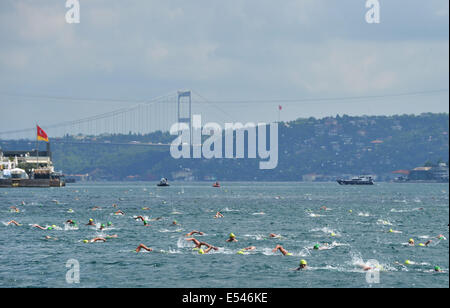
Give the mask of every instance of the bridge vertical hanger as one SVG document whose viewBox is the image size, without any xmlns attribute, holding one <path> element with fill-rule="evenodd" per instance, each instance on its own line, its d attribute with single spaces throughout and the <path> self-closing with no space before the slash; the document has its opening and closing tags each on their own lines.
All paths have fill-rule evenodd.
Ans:
<svg viewBox="0 0 450 308">
<path fill-rule="evenodd" d="M 178 123 L 187 123 L 189 127 L 190 135 L 190 143 L 192 146 L 192 124 L 191 126 L 192 113 L 191 102 L 192 104 L 191 95 L 191 91 L 178 91 Z M 189 112 L 187 118 L 185 112 L 182 111 L 186 110 L 183 108 L 187 103 Z M 181 99 L 183 98 L 188 98 L 186 99 Z"/>
</svg>

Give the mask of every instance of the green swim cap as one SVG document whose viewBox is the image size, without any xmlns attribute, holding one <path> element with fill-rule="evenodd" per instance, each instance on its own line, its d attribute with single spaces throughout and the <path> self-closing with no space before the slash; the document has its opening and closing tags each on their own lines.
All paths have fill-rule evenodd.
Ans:
<svg viewBox="0 0 450 308">
<path fill-rule="evenodd" d="M 142 221 L 145 223 L 143 224 L 148 224 L 147 220 Z"/>
<path fill-rule="evenodd" d="M 305 260 L 301 260 L 300 263 L 300 265 L 307 265 L 307 262 Z"/>
<path fill-rule="evenodd" d="M 105 226 L 105 224 L 101 224 L 101 227 L 104 228 Z"/>
<path fill-rule="evenodd" d="M 436 271 L 440 271 L 442 269 L 438 266 L 435 266 L 434 270 Z"/>
<path fill-rule="evenodd" d="M 53 228 L 52 227 L 48 227 L 47 230 L 53 230 Z"/>
<path fill-rule="evenodd" d="M 317 244 L 315 246 L 314 244 L 314 249 L 317 250 L 318 250 L 320 246 L 321 245 Z"/>
<path fill-rule="evenodd" d="M 230 235 L 230 238 L 235 238 L 236 237 L 234 233 L 230 233 L 229 237 Z"/>
<path fill-rule="evenodd" d="M 74 220 L 71 222 L 74 224 L 76 224 L 76 221 Z"/>
<path fill-rule="evenodd" d="M 110 226 L 112 225 L 112 222 L 108 222 L 107 225 Z"/>
</svg>

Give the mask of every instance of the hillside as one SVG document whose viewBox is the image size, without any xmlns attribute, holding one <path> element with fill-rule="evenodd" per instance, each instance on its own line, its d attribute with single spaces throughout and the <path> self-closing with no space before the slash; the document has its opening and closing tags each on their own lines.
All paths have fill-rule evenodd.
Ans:
<svg viewBox="0 0 450 308">
<path fill-rule="evenodd" d="M 81 143 L 73 145 L 74 137 L 65 137 L 66 143 L 52 143 L 55 166 L 68 174 L 89 173 L 94 179 L 115 180 L 133 179 L 140 180 L 155 180 L 161 177 L 202 180 L 218 179 L 223 180 L 261 180 L 274 181 L 329 180 L 346 175 L 371 174 L 376 175 L 381 180 L 393 177 L 392 170 L 409 169 L 422 165 L 428 161 L 448 160 L 449 152 L 449 114 L 422 114 L 422 115 L 376 116 L 353 117 L 349 116 L 331 117 L 321 119 L 309 118 L 279 124 L 279 163 L 275 170 L 258 170 L 259 159 L 188 159 L 176 160 L 171 157 L 167 148 L 149 147 L 138 145 L 113 145 L 108 143 L 139 143 L 154 142 L 170 143 L 174 138 L 166 133 L 157 132 L 149 135 L 123 135 L 90 137 L 86 136 L 75 137 Z M 21 141 L 0 142 L 2 148 L 32 148 L 34 144 Z M 90 145 L 81 144 L 88 139 L 94 139 L 100 144 Z"/>
</svg>

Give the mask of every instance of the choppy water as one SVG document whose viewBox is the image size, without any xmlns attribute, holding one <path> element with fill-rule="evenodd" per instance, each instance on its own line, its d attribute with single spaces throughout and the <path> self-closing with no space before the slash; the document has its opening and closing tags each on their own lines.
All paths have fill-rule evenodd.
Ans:
<svg viewBox="0 0 450 308">
<path fill-rule="evenodd" d="M 206 183 L 175 183 L 169 188 L 158 188 L 152 183 L 110 183 L 106 184 L 75 184 L 59 189 L 0 189 L 0 287 L 261 287 L 449 287 L 449 245 L 447 240 L 439 240 L 435 237 L 441 233 L 448 239 L 449 205 L 449 186 L 445 184 L 394 184 L 380 183 L 374 186 L 340 186 L 334 183 L 223 183 L 219 190 Z M 221 248 L 216 252 L 200 256 L 183 237 L 191 230 L 202 230 L 205 234 L 196 238 Z M 370 259 L 377 259 L 381 265 L 380 284 L 367 284 L 365 273 L 358 264 L 365 263 Z M 80 264 L 80 285 L 66 284 L 67 259 L 77 259 Z M 91 217 L 97 224 L 111 221 L 114 226 L 102 232 L 85 225 Z M 104 243 L 83 243 L 83 239 L 89 239 L 106 234 L 119 236 Z M 164 217 L 147 227 L 132 218 L 138 214 L 149 218 Z M 406 245 L 409 238 L 414 238 L 417 244 L 433 239 L 429 247 L 411 247 Z M 283 245 L 293 256 L 286 256 L 270 251 L 278 244 Z M 309 269 L 304 271 L 292 271 L 302 258 L 308 261 Z M 133 252 L 140 242 L 153 248 L 153 252 Z M 236 254 L 238 250 L 251 245 L 256 246 L 256 251 L 243 255 Z M 45 231 L 33 228 L 32 223 L 44 226 L 57 225 L 54 230 Z M 230 231 L 236 234 L 239 243 L 225 243 Z M 317 251 L 311 248 L 318 243 L 328 243 L 330 249 Z M 63 226 L 67 219 L 77 220 L 78 228 Z M 114 215 L 113 203 L 125 212 L 125 216 Z M 281 234 L 281 239 L 268 239 L 268 233 Z M 5 225 L 12 219 L 18 221 L 22 226 Z M 213 219 L 213 215 L 220 210 L 225 218 Z M 432 270 L 436 264 L 442 268 L 443 273 L 436 273 Z M 11 212 L 10 206 L 18 206 L 20 213 Z M 180 226 L 171 226 L 173 220 L 177 220 Z M 389 233 L 389 228 L 402 233 Z M 404 265 L 405 260 L 410 260 L 412 265 Z M 46 235 L 58 238 L 48 240 Z M 91 210 L 96 205 L 100 210 Z"/>
</svg>

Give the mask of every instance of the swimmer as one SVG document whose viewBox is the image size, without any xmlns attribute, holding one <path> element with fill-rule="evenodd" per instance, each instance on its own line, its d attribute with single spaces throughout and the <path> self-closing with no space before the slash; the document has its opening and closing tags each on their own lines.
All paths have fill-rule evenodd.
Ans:
<svg viewBox="0 0 450 308">
<path fill-rule="evenodd" d="M 432 243 L 432 240 L 428 240 L 424 245 L 425 246 L 427 246 Z"/>
<path fill-rule="evenodd" d="M 214 217 L 215 219 L 219 218 L 223 218 L 225 216 L 219 212 L 218 211 Z"/>
<path fill-rule="evenodd" d="M 297 270 L 302 270 L 307 269 L 307 262 L 305 260 L 301 260 L 298 268 L 294 269 L 296 270 L 299 271 Z"/>
<path fill-rule="evenodd" d="M 45 239 L 49 240 L 52 239 L 54 240 L 58 240 L 58 238 L 49 236 L 45 236 Z"/>
<path fill-rule="evenodd" d="M 277 234 L 272 233 L 268 235 L 270 236 L 268 237 L 273 238 L 279 238 L 282 236 Z"/>
<path fill-rule="evenodd" d="M 286 250 L 280 245 L 278 245 L 271 251 L 274 253 L 278 251 L 279 250 L 284 256 L 293 255 L 290 253 Z"/>
<path fill-rule="evenodd" d="M 94 220 L 93 219 L 89 219 L 89 222 L 85 225 L 90 226 L 95 226 Z"/>
<path fill-rule="evenodd" d="M 98 238 L 94 238 L 89 241 L 92 243 L 100 241 L 105 242 L 106 242 L 106 239 L 101 237 L 96 237 Z"/>
<path fill-rule="evenodd" d="M 20 211 L 17 207 L 13 206 L 10 207 L 11 211 L 12 212 L 19 213 Z"/>
<path fill-rule="evenodd" d="M 211 245 L 207 243 L 198 241 L 197 239 L 193 238 L 187 238 L 186 241 L 192 241 L 195 245 L 195 249 L 201 249 L 202 246 L 204 246 L 208 247 L 208 253 L 211 249 L 218 250 L 218 248 Z"/>
<path fill-rule="evenodd" d="M 439 266 L 435 266 L 434 269 L 435 272 L 442 272 L 441 268 Z"/>
<path fill-rule="evenodd" d="M 7 225 L 9 225 L 13 224 L 17 226 L 21 226 L 19 223 L 14 220 L 12 220 L 8 222 Z"/>
<path fill-rule="evenodd" d="M 199 253 L 203 254 L 207 254 L 208 253 L 212 250 L 213 250 L 217 251 L 218 249 L 218 248 L 208 244 L 204 243 L 203 244 L 208 247 L 207 249 L 203 251 L 202 249 L 199 249 Z"/>
<path fill-rule="evenodd" d="M 148 207 L 143 207 L 142 210 L 150 210 L 150 208 Z"/>
<path fill-rule="evenodd" d="M 195 245 L 195 248 L 201 248 L 202 244 L 201 242 L 194 238 L 187 238 L 184 240 L 188 241 L 192 241 Z"/>
<path fill-rule="evenodd" d="M 374 267 L 369 266 L 365 264 L 358 264 L 359 268 L 360 267 L 365 271 L 367 271 L 375 269 Z"/>
<path fill-rule="evenodd" d="M 252 251 L 256 250 L 256 247 L 255 246 L 252 246 L 248 247 L 241 249 L 241 251 Z"/>
<path fill-rule="evenodd" d="M 177 221 L 175 219 L 172 223 L 172 226 L 176 226 L 179 225 Z"/>
<path fill-rule="evenodd" d="M 64 223 L 72 225 L 76 225 L 76 222 L 70 219 L 68 220 Z"/>
<path fill-rule="evenodd" d="M 446 240 L 445 236 L 441 234 L 436 237 L 436 238 L 440 240 Z"/>
<path fill-rule="evenodd" d="M 204 235 L 204 233 L 196 230 L 192 231 L 187 234 L 186 233 L 186 237 L 191 236 L 195 234 Z"/>
<path fill-rule="evenodd" d="M 313 249 L 316 250 L 324 250 L 329 249 L 329 245 L 328 243 L 324 243 L 323 246 L 320 246 L 320 244 L 317 244 L 313 246 Z"/>
<path fill-rule="evenodd" d="M 152 248 L 148 248 L 148 247 L 141 243 L 136 249 L 135 251 L 138 253 L 139 252 L 143 249 L 150 252 L 154 250 Z"/>
<path fill-rule="evenodd" d="M 143 220 L 144 227 L 145 226 L 151 226 L 150 223 L 149 225 L 147 220 Z"/>
<path fill-rule="evenodd" d="M 35 224 L 31 226 L 42 230 L 53 230 L 54 226 L 54 225 L 51 227 L 43 227 L 39 225 Z"/>
<path fill-rule="evenodd" d="M 225 241 L 228 242 L 238 242 L 238 240 L 237 240 L 235 235 L 233 234 L 235 233 L 230 233 L 229 238 Z"/>
<path fill-rule="evenodd" d="M 112 207 L 117 208 L 117 204 L 113 204 Z"/>
<path fill-rule="evenodd" d="M 134 220 L 139 220 L 143 221 L 147 220 L 142 216 L 137 216 L 132 218 L 136 219 Z"/>
<path fill-rule="evenodd" d="M 115 212 L 114 215 L 125 215 L 125 213 L 123 211 L 119 210 Z"/>
<path fill-rule="evenodd" d="M 105 224 L 101 224 L 99 230 L 101 231 L 106 228 L 106 225 Z"/>
<path fill-rule="evenodd" d="M 414 239 L 410 238 L 412 239 L 409 239 L 408 244 L 410 246 L 415 246 L 415 242 Z"/>
<path fill-rule="evenodd" d="M 114 235 L 106 235 L 105 238 L 108 239 L 114 238 L 118 238 L 118 235 L 116 234 Z"/>
</svg>

